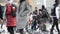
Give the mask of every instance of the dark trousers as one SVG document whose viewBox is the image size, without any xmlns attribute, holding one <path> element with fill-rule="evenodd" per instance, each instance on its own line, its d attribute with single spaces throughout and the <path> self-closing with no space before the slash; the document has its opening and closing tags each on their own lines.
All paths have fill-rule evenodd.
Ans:
<svg viewBox="0 0 60 34">
<path fill-rule="evenodd" d="M 55 17 L 53 17 L 53 24 L 51 30 L 52 33 L 55 25 L 56 27 L 58 32 L 59 32 L 58 23 L 58 19 Z"/>
<path fill-rule="evenodd" d="M 34 22 L 31 28 L 31 29 L 36 30 L 36 26 L 37 24 L 38 23 Z"/>
<path fill-rule="evenodd" d="M 10 34 L 14 34 L 14 32 L 13 27 L 7 27 L 7 29 Z"/>
<path fill-rule="evenodd" d="M 19 33 L 22 34 L 23 34 L 23 29 L 19 29 Z"/>
</svg>

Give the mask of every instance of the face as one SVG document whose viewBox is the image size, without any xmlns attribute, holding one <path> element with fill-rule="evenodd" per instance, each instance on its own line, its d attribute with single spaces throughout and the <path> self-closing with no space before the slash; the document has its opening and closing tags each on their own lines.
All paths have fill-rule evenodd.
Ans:
<svg viewBox="0 0 60 34">
<path fill-rule="evenodd" d="M 35 7 L 35 10 L 37 10 L 37 7 Z"/>
<path fill-rule="evenodd" d="M 26 0 L 27 3 L 29 3 L 29 0 Z"/>
</svg>

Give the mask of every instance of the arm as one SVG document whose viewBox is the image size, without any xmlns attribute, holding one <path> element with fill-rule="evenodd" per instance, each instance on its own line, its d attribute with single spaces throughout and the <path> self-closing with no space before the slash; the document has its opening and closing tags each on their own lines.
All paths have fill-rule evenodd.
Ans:
<svg viewBox="0 0 60 34">
<path fill-rule="evenodd" d="M 32 16 L 28 16 L 28 23 L 31 24 L 32 24 Z"/>
<path fill-rule="evenodd" d="M 20 16 L 22 16 L 22 14 L 25 8 L 25 3 L 23 1 L 19 6 L 19 11 L 18 11 Z"/>
<path fill-rule="evenodd" d="M 59 18 L 59 7 L 56 7 L 56 16 L 58 20 Z"/>
<path fill-rule="evenodd" d="M 6 5 L 4 8 L 3 16 L 3 20 L 6 20 Z"/>
<path fill-rule="evenodd" d="M 25 3 L 27 2 L 23 3 L 22 4 L 22 5 L 20 9 L 20 15 L 23 16 L 27 16 L 27 15 L 31 10 L 29 9 L 31 9 L 29 5 L 27 4 Z M 27 10 L 24 9 L 28 8 L 27 9 Z M 24 12 L 24 10 L 25 10 L 25 11 Z"/>
<path fill-rule="evenodd" d="M 30 5 L 26 4 L 25 8 L 28 9 L 24 11 L 22 15 L 25 16 L 26 16 L 30 13 L 31 9 Z"/>
</svg>

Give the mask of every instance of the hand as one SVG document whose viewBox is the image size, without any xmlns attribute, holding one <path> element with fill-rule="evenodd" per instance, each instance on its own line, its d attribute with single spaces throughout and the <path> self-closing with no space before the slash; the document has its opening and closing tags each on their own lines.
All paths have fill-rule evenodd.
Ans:
<svg viewBox="0 0 60 34">
<path fill-rule="evenodd" d="M 52 17 L 49 18 L 52 20 Z"/>
<path fill-rule="evenodd" d="M 2 21 L 4 20 L 0 19 L 0 23 L 4 22 Z"/>
<path fill-rule="evenodd" d="M 53 16 L 50 16 L 51 19 L 53 19 Z"/>
<path fill-rule="evenodd" d="M 53 17 L 51 15 L 50 17 L 50 22 L 54 21 L 53 20 Z"/>
</svg>

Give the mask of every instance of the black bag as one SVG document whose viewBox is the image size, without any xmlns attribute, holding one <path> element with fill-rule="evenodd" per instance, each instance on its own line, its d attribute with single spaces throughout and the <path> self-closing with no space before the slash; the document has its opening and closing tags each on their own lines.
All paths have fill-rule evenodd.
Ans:
<svg viewBox="0 0 60 34">
<path fill-rule="evenodd" d="M 46 19 L 47 18 L 48 18 L 49 15 L 47 11 L 45 14 Z"/>
<path fill-rule="evenodd" d="M 11 15 L 12 17 L 16 17 L 16 10 L 17 12 L 16 8 L 17 9 L 15 5 L 13 3 L 12 6 L 11 11 L 12 9 Z M 15 10 L 13 10 L 13 7 L 15 7 Z"/>
<path fill-rule="evenodd" d="M 46 9 L 44 9 L 43 11 L 42 9 L 43 16 L 42 14 L 42 18 L 48 18 L 49 16 L 49 15 Z"/>
<path fill-rule="evenodd" d="M 16 17 L 16 12 L 15 11 L 11 13 L 12 17 Z"/>
</svg>

